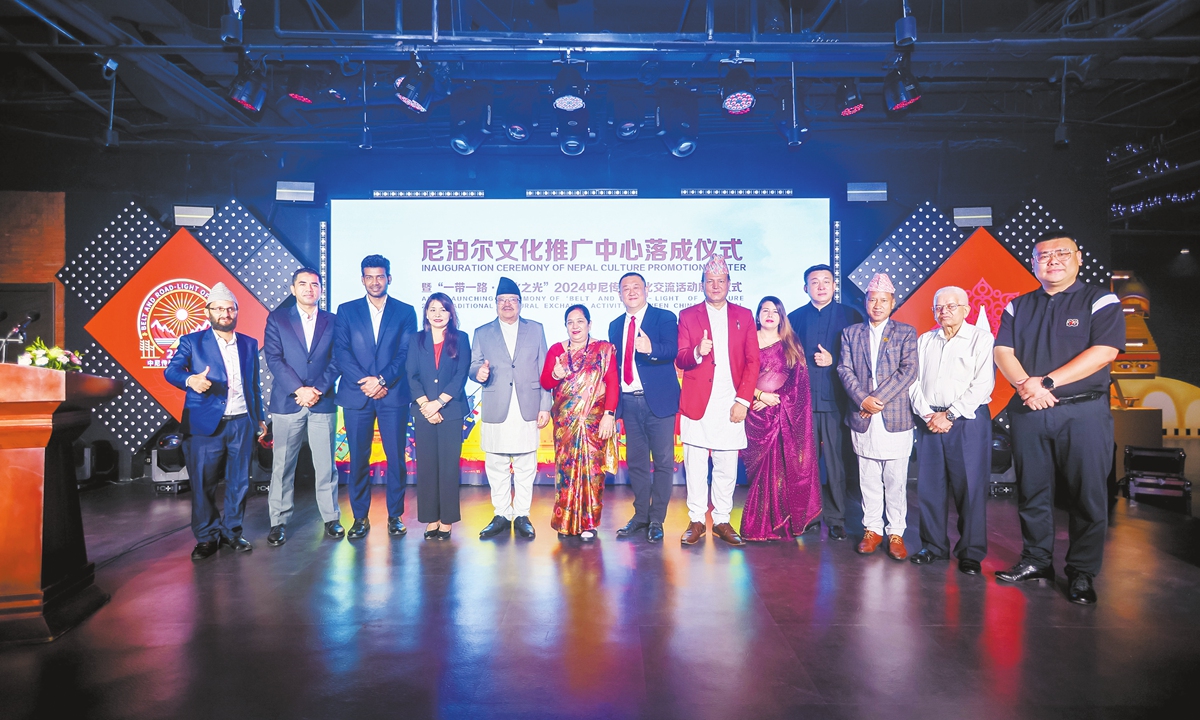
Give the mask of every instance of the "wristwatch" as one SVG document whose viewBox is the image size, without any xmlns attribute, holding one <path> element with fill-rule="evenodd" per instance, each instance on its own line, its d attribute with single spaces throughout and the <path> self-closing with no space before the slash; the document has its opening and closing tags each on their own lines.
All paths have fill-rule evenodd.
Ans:
<svg viewBox="0 0 1200 720">
<path fill-rule="evenodd" d="M 957 417 L 952 409 L 947 409 L 945 413 L 946 419 L 952 423 L 957 419 Z"/>
<path fill-rule="evenodd" d="M 1052 377 L 1047 375 L 1042 378 L 1041 383 L 1042 387 L 1048 390 L 1053 390 L 1055 387 L 1055 383 Z"/>
</svg>

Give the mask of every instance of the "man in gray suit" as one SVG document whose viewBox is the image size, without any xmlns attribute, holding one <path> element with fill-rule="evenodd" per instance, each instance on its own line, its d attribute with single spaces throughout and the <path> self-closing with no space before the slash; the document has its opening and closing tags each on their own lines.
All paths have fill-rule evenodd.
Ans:
<svg viewBox="0 0 1200 720">
<path fill-rule="evenodd" d="M 520 289 L 512 279 L 501 277 L 497 290 L 497 319 L 476 329 L 472 341 L 472 355 L 469 376 L 482 385 L 480 442 L 485 455 L 485 465 L 496 515 L 480 533 L 480 539 L 495 537 L 513 527 L 520 536 L 532 539 L 536 534 L 529 518 L 540 433 L 550 420 L 551 394 L 540 386 L 540 376 L 548 349 L 542 324 L 520 318 L 521 302 Z"/>
</svg>

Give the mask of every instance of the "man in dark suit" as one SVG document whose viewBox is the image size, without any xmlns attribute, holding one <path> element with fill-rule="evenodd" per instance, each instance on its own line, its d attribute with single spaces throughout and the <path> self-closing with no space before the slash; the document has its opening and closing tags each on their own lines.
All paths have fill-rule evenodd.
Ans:
<svg viewBox="0 0 1200 720">
<path fill-rule="evenodd" d="M 236 298 L 223 283 L 218 283 L 210 290 L 206 311 L 210 328 L 182 336 L 165 372 L 166 381 L 186 391 L 181 427 L 184 434 L 184 454 L 192 489 L 192 529 L 198 543 L 192 553 L 192 560 L 202 560 L 216 553 L 222 544 L 241 552 L 250 552 L 253 546 L 242 536 L 242 524 L 256 434 L 260 436 L 266 432 L 261 399 L 257 340 L 236 332 L 238 309 Z M 217 510 L 216 485 L 223 477 L 225 481 L 224 516 Z"/>
<path fill-rule="evenodd" d="M 844 540 L 846 478 L 844 454 L 845 436 L 845 417 L 849 407 L 846 395 L 836 371 L 836 359 L 841 357 L 841 333 L 845 328 L 862 322 L 862 316 L 857 310 L 834 301 L 835 281 L 832 269 L 827 265 L 816 265 L 805 270 L 805 290 L 812 301 L 788 314 L 788 319 L 799 340 L 812 359 L 806 366 L 810 382 L 814 433 L 823 470 L 822 485 L 823 518 L 831 540 Z"/>
<path fill-rule="evenodd" d="M 339 373 L 333 358 L 334 315 L 317 307 L 322 288 L 319 273 L 309 267 L 294 271 L 291 289 L 296 304 L 276 309 L 269 315 L 266 323 L 263 348 L 266 363 L 274 377 L 268 409 L 271 413 L 274 444 L 272 474 L 268 501 L 271 527 L 267 540 L 270 545 L 278 546 L 286 543 L 288 522 L 292 514 L 296 464 L 303 438 L 307 437 L 313 459 L 316 498 L 327 536 L 340 539 L 346 532 L 340 523 L 337 477 L 333 462 L 336 427 L 336 407 L 332 393 Z"/>
<path fill-rule="evenodd" d="M 411 398 L 405 370 L 409 342 L 417 327 L 415 309 L 411 306 L 388 296 L 387 289 L 391 281 L 390 262 L 380 255 L 369 255 L 361 262 L 362 282 L 368 294 L 363 298 L 341 304 L 337 309 L 334 338 L 334 360 L 342 374 L 335 400 L 343 409 L 351 462 L 348 490 L 355 521 L 346 536 L 353 539 L 365 537 L 370 527 L 368 516 L 371 503 L 371 490 L 368 477 L 370 454 L 376 420 L 387 460 L 386 487 L 389 535 L 401 536 L 407 531 L 403 521 L 406 479 L 405 450 Z"/>
<path fill-rule="evenodd" d="M 674 313 L 648 305 L 645 279 L 639 274 L 631 271 L 620 278 L 619 293 L 627 312 L 612 321 L 609 327 L 609 339 L 616 349 L 621 393 L 616 416 L 622 419 L 625 433 L 627 470 L 634 495 L 634 515 L 616 534 L 622 539 L 646 530 L 649 542 L 660 542 L 663 538 L 663 524 L 673 484 L 674 466 L 674 425 L 679 406 L 680 389 L 674 365 L 678 339 L 678 325 Z M 654 463 L 653 481 L 650 470 L 651 457 Z"/>
<path fill-rule="evenodd" d="M 864 536 L 858 547 L 859 554 L 874 553 L 887 533 L 889 556 L 896 560 L 906 559 L 907 551 L 902 538 L 906 525 L 907 501 L 907 471 L 913 445 L 914 418 L 907 393 L 917 374 L 917 335 L 914 327 L 889 319 L 895 304 L 895 289 L 887 274 L 878 273 L 868 284 L 866 296 L 867 321 L 847 328 L 843 332 L 838 374 L 851 401 L 859 411 L 849 413 L 847 423 L 852 430 L 851 441 L 858 459 L 863 512 Z M 882 521 L 886 504 L 887 527 Z"/>
</svg>

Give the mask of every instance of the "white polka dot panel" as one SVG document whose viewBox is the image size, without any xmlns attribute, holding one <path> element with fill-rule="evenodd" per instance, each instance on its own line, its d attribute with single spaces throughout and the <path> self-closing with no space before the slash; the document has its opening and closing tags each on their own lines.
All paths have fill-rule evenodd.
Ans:
<svg viewBox="0 0 1200 720">
<path fill-rule="evenodd" d="M 86 245 L 85 249 L 67 263 L 56 275 L 65 287 L 77 295 L 91 311 L 97 310 L 121 287 L 170 236 L 169 232 L 134 202 L 130 202 Z"/>
<path fill-rule="evenodd" d="M 927 276 L 890 240 L 885 240 L 849 275 L 849 279 L 864 293 L 872 277 L 877 273 L 887 273 L 896 289 L 896 304 L 901 304 L 908 295 L 919 286 Z"/>
<path fill-rule="evenodd" d="M 273 310 L 290 295 L 291 274 L 300 266 L 299 261 L 286 249 L 278 239 L 272 237 L 263 245 L 237 269 L 236 274 L 239 280 L 258 297 L 269 310 Z"/>
<path fill-rule="evenodd" d="M 965 236 L 958 227 L 930 202 L 926 201 L 895 230 L 888 239 L 902 251 L 924 275 L 923 279 L 933 274 L 944 260 L 951 255 L 964 240 Z"/>
<path fill-rule="evenodd" d="M 1064 230 L 1064 228 L 1038 200 L 1032 199 L 1021 204 L 1007 222 L 994 236 L 1028 267 L 1031 267 L 1034 241 L 1045 232 Z M 1083 257 L 1080 273 L 1080 278 L 1086 282 L 1107 285 L 1111 274 L 1111 269 L 1106 267 L 1090 252 L 1084 239 L 1076 238 Z"/>
<path fill-rule="evenodd" d="M 93 342 L 83 357 L 83 370 L 88 373 L 120 380 L 124 383 L 123 392 L 115 398 L 96 407 L 94 414 L 95 420 L 114 436 L 130 452 L 137 452 L 170 418 L 170 414 L 97 343 Z"/>
<path fill-rule="evenodd" d="M 273 310 L 289 295 L 291 273 L 302 265 L 300 261 L 251 213 L 234 198 L 214 214 L 207 223 L 195 232 L 196 238 L 242 282 L 269 310 Z"/>
</svg>

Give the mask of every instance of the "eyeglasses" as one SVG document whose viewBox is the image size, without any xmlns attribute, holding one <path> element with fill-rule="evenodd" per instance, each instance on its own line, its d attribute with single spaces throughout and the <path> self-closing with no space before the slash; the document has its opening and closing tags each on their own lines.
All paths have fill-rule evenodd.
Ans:
<svg viewBox="0 0 1200 720">
<path fill-rule="evenodd" d="M 936 305 L 932 307 L 936 315 L 945 312 L 953 314 L 958 308 L 966 306 L 953 303 L 942 305 Z"/>
<path fill-rule="evenodd" d="M 232 308 L 221 308 L 209 306 L 208 310 L 212 313 L 219 316 L 222 315 L 236 315 L 238 311 L 236 307 Z"/>
<path fill-rule="evenodd" d="M 497 305 L 516 305 L 520 303 L 520 299 L 510 298 L 497 298 Z"/>
<path fill-rule="evenodd" d="M 1039 252 L 1035 254 L 1036 261 L 1040 264 L 1048 264 L 1053 258 L 1061 262 L 1065 262 L 1074 256 L 1076 251 L 1064 248 L 1054 250 L 1050 250 L 1043 252 Z"/>
</svg>

